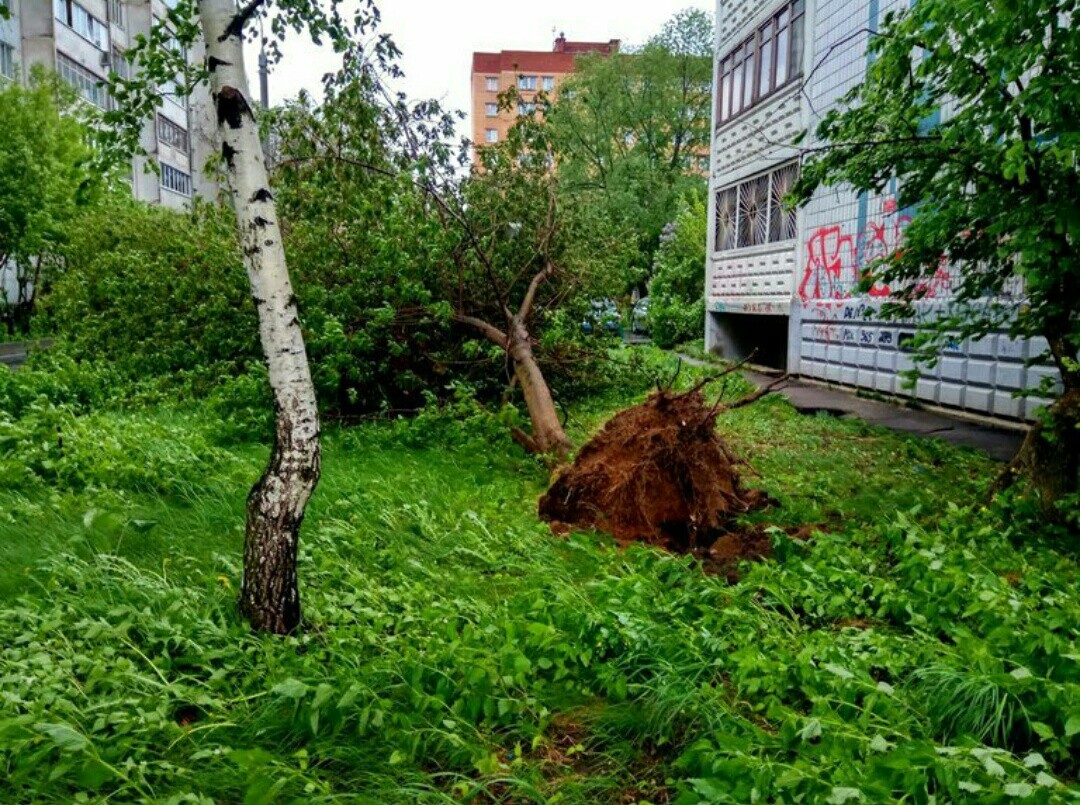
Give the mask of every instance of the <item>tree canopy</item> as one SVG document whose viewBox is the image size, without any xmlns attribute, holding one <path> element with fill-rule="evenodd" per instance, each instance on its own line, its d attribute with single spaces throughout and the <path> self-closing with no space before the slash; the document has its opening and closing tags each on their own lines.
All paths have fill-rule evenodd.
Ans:
<svg viewBox="0 0 1080 805">
<path fill-rule="evenodd" d="M 87 144 L 87 131 L 80 120 L 70 94 L 62 84 L 38 70 L 33 73 L 29 87 L 13 83 L 0 84 L 0 212 L 0 319 L 10 333 L 28 331 L 38 289 L 58 263 L 60 250 L 68 237 L 75 213 L 100 184 L 88 165 L 91 152 Z"/>
<path fill-rule="evenodd" d="M 922 356 L 931 359 L 944 338 L 979 338 L 1001 327 L 1014 337 L 1045 339 L 1045 354 L 1057 367 L 1066 392 L 1052 411 L 1058 436 L 1075 458 L 1049 472 L 1067 489 L 1076 489 L 1076 428 L 1080 375 L 1076 359 L 1080 338 L 1080 204 L 1080 171 L 1076 160 L 1080 139 L 1080 29 L 1077 0 L 1030 0 L 987 4 L 979 0 L 921 0 L 903 13 L 888 15 L 881 30 L 870 38 L 868 76 L 821 120 L 816 133 L 823 146 L 810 153 L 796 193 L 805 202 L 818 186 L 848 184 L 862 191 L 878 191 L 897 179 L 899 205 L 915 211 L 901 247 L 870 267 L 863 284 L 883 283 L 893 289 L 886 315 L 908 317 L 942 271 L 951 274 L 952 304 L 949 313 L 928 322 Z"/>
<path fill-rule="evenodd" d="M 639 282 L 647 276 L 662 228 L 674 218 L 679 199 L 687 189 L 704 185 L 709 142 L 713 26 L 711 16 L 699 9 L 677 13 L 645 46 L 610 56 L 590 55 L 579 59 L 577 71 L 564 83 L 546 114 L 562 183 L 570 190 L 590 190 L 614 218 L 635 232 L 639 254 L 635 260 Z"/>
</svg>

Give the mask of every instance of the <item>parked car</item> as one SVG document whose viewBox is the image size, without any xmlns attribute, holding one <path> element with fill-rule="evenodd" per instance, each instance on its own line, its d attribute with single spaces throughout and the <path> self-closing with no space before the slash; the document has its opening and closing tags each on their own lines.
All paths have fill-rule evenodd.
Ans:
<svg viewBox="0 0 1080 805">
<path fill-rule="evenodd" d="M 620 314 L 615 303 L 612 299 L 598 299 L 590 301 L 590 308 L 582 322 L 582 328 L 585 333 L 606 332 L 620 336 L 623 334 L 623 326 Z"/>
<path fill-rule="evenodd" d="M 630 329 L 632 333 L 639 334 L 646 334 L 649 332 L 648 321 L 648 314 L 650 302 L 650 298 L 646 296 L 638 300 L 631 309 L 630 318 Z"/>
</svg>

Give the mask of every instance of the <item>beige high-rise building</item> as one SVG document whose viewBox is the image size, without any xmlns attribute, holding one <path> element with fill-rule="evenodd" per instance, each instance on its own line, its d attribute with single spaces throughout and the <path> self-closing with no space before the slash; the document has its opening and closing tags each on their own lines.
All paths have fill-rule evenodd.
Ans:
<svg viewBox="0 0 1080 805">
<path fill-rule="evenodd" d="M 479 147 L 504 140 L 516 117 L 533 103 L 537 93 L 542 92 L 553 95 L 567 75 L 574 71 L 576 58 L 587 53 L 613 54 L 619 51 L 620 42 L 617 38 L 604 42 L 571 42 L 560 33 L 551 52 L 539 51 L 504 50 L 499 52 L 473 52 L 471 82 L 472 98 L 473 143 Z M 516 110 L 499 110 L 498 95 L 516 85 L 521 98 L 521 107 Z"/>
<path fill-rule="evenodd" d="M 122 75 L 129 69 L 123 53 L 139 34 L 148 35 L 155 20 L 163 20 L 174 0 L 6 0 L 12 18 L 0 21 L 0 80 L 27 81 L 33 66 L 40 65 L 53 71 L 74 88 L 85 102 L 106 110 L 113 101 L 102 83 L 112 69 Z M 166 93 L 154 116 L 143 129 L 141 144 L 147 155 L 134 157 L 130 180 L 134 198 L 175 208 L 186 207 L 193 195 L 215 196 L 217 183 L 203 172 L 213 148 L 209 94 L 204 87 L 188 98 Z M 158 163 L 158 173 L 147 170 L 148 159 Z M 187 53 L 193 64 L 202 53 Z"/>
</svg>

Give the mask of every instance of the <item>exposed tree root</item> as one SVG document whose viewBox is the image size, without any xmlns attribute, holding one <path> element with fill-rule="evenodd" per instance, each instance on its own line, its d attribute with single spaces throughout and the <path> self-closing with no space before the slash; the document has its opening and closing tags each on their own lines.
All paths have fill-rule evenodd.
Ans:
<svg viewBox="0 0 1080 805">
<path fill-rule="evenodd" d="M 618 413 L 580 450 L 573 464 L 561 471 L 539 503 L 539 515 L 559 530 L 569 525 L 603 530 L 621 541 L 644 541 L 677 551 L 692 552 L 707 560 L 714 551 L 720 561 L 734 561 L 740 557 L 765 555 L 769 544 L 768 537 L 735 528 L 735 518 L 771 503 L 763 492 L 742 487 L 738 469 L 748 464 L 733 453 L 716 432 L 715 425 L 719 413 L 751 403 L 773 390 L 776 384 L 729 404 L 706 405 L 700 384 L 682 395 L 659 389 L 643 403 Z"/>
</svg>

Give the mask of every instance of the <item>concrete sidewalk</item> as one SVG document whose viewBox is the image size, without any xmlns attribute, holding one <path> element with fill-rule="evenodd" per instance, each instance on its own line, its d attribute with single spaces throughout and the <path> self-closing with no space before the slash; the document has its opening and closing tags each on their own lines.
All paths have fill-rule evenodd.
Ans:
<svg viewBox="0 0 1080 805">
<path fill-rule="evenodd" d="M 856 396 L 854 391 L 805 382 L 793 377 L 778 393 L 786 397 L 799 412 L 807 414 L 825 413 L 840 417 L 854 417 L 898 432 L 941 439 L 952 444 L 976 449 L 999 461 L 1005 462 L 1011 459 L 1019 448 L 1025 435 L 1023 430 L 998 427 L 969 420 L 940 411 L 921 410 Z M 777 377 L 745 369 L 742 373 L 753 383 L 762 386 L 774 381 Z M 680 354 L 680 358 L 694 366 L 716 367 L 717 364 Z"/>
<path fill-rule="evenodd" d="M 51 337 L 22 342 L 8 342 L 0 343 L 0 366 L 7 366 L 12 369 L 17 368 L 25 362 L 30 352 L 48 348 L 54 341 Z"/>
<path fill-rule="evenodd" d="M 15 368 L 23 363 L 27 357 L 25 347 L 22 343 L 0 343 L 0 365 L 6 365 Z"/>
</svg>

